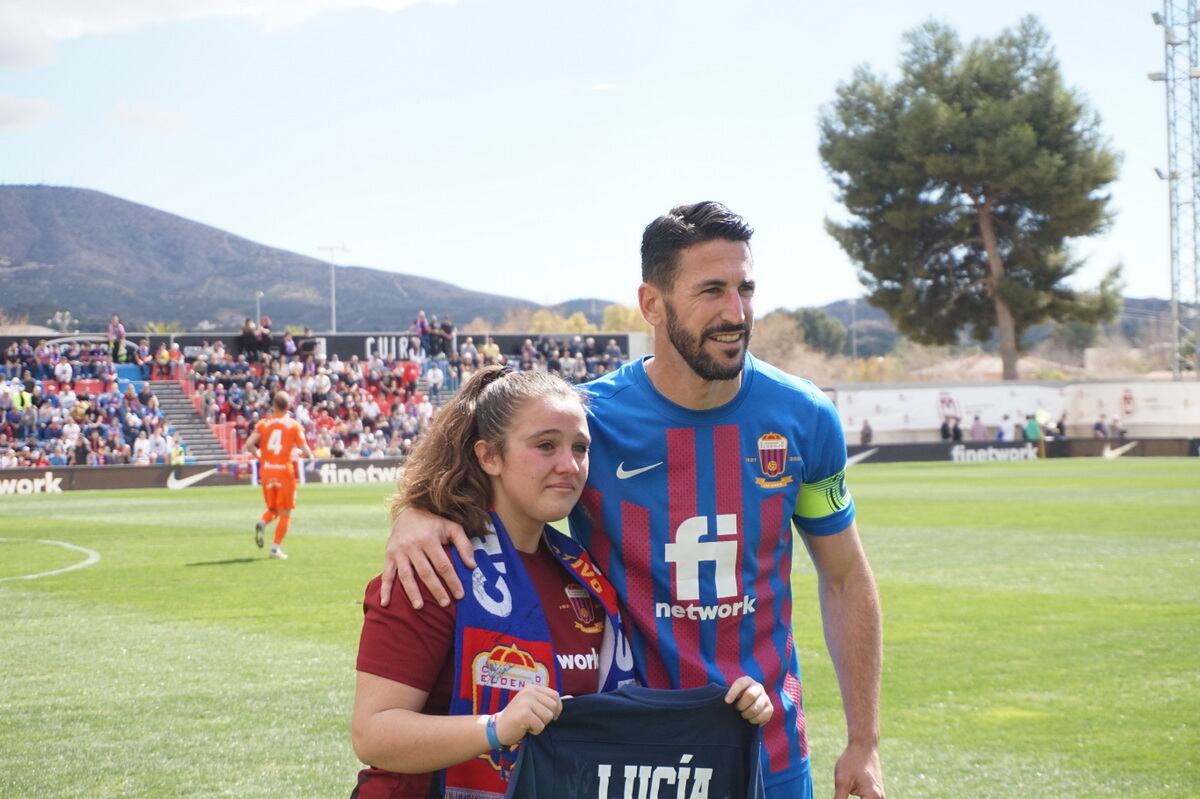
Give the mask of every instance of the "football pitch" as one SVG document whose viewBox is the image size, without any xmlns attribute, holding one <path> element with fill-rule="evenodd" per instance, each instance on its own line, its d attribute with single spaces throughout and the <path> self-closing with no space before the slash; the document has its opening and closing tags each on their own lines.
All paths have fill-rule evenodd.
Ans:
<svg viewBox="0 0 1200 799">
<path fill-rule="evenodd" d="M 75 493 L 0 497 L 0 797 L 348 797 L 359 766 L 347 738 L 363 586 L 381 568 L 389 486 L 302 487 L 284 561 L 268 561 L 252 540 L 261 497 L 253 487 Z M 862 535 L 879 581 L 885 616 L 883 758 L 889 797 L 1200 797 L 1200 459 L 1045 460 L 1037 463 L 860 465 L 850 471 Z M 817 797 L 830 797 L 833 764 L 845 739 L 836 682 L 822 641 L 812 567 L 797 547 L 795 627 L 803 668 Z"/>
</svg>

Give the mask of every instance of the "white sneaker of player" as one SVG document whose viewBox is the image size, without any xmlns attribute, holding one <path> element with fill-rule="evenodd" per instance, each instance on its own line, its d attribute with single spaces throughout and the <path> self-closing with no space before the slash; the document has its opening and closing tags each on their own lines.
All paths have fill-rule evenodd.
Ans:
<svg viewBox="0 0 1200 799">
<path fill-rule="evenodd" d="M 279 559 L 287 559 L 287 555 L 281 548 L 276 545 L 272 547 L 270 553 L 269 557 Z"/>
</svg>

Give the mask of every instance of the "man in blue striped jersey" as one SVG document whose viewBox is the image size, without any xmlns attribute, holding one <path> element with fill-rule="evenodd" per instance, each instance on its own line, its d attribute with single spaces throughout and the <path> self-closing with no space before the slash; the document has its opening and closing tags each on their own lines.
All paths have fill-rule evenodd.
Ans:
<svg viewBox="0 0 1200 799">
<path fill-rule="evenodd" d="M 748 354 L 755 286 L 749 224 L 720 203 L 707 202 L 677 207 L 648 225 L 643 237 L 639 308 L 654 330 L 655 353 L 590 383 L 591 470 L 581 503 L 571 517 L 571 528 L 621 595 L 637 667 L 651 688 L 690 688 L 747 674 L 764 683 L 777 712 L 763 731 L 763 772 L 768 798 L 812 796 L 800 670 L 791 628 L 792 524 L 796 525 L 817 572 L 825 636 L 839 680 L 848 731 L 847 744 L 835 767 L 835 799 L 851 796 L 884 799 L 883 782 L 878 753 L 881 622 L 876 586 L 855 527 L 855 509 L 845 484 L 846 449 L 839 418 L 829 399 L 810 382 L 789 376 Z M 417 578 L 439 599 L 462 591 L 440 547 L 447 541 L 470 554 L 462 531 L 413 508 L 398 517 L 389 544 L 385 580 L 397 576 L 410 598 L 418 597 Z"/>
</svg>

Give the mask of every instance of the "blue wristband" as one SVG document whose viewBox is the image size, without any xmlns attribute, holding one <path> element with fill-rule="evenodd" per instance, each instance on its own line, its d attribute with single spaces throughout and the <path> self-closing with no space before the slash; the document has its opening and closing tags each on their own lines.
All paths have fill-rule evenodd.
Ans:
<svg viewBox="0 0 1200 799">
<path fill-rule="evenodd" d="M 493 714 L 487 717 L 486 726 L 486 732 L 488 743 L 492 750 L 501 749 L 503 745 L 499 739 L 497 729 L 497 715 Z"/>
</svg>

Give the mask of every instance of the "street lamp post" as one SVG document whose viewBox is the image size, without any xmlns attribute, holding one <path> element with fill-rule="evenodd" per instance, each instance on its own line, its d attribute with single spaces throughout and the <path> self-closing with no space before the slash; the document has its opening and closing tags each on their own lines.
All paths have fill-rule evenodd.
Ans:
<svg viewBox="0 0 1200 799">
<path fill-rule="evenodd" d="M 264 292 L 257 290 L 255 292 L 255 325 L 261 324 L 262 315 L 260 301 L 264 296 Z"/>
<path fill-rule="evenodd" d="M 851 320 L 850 331 L 852 351 L 852 358 L 856 361 L 858 357 L 857 344 L 857 331 L 856 310 L 857 298 L 851 298 L 850 301 Z"/>
</svg>

